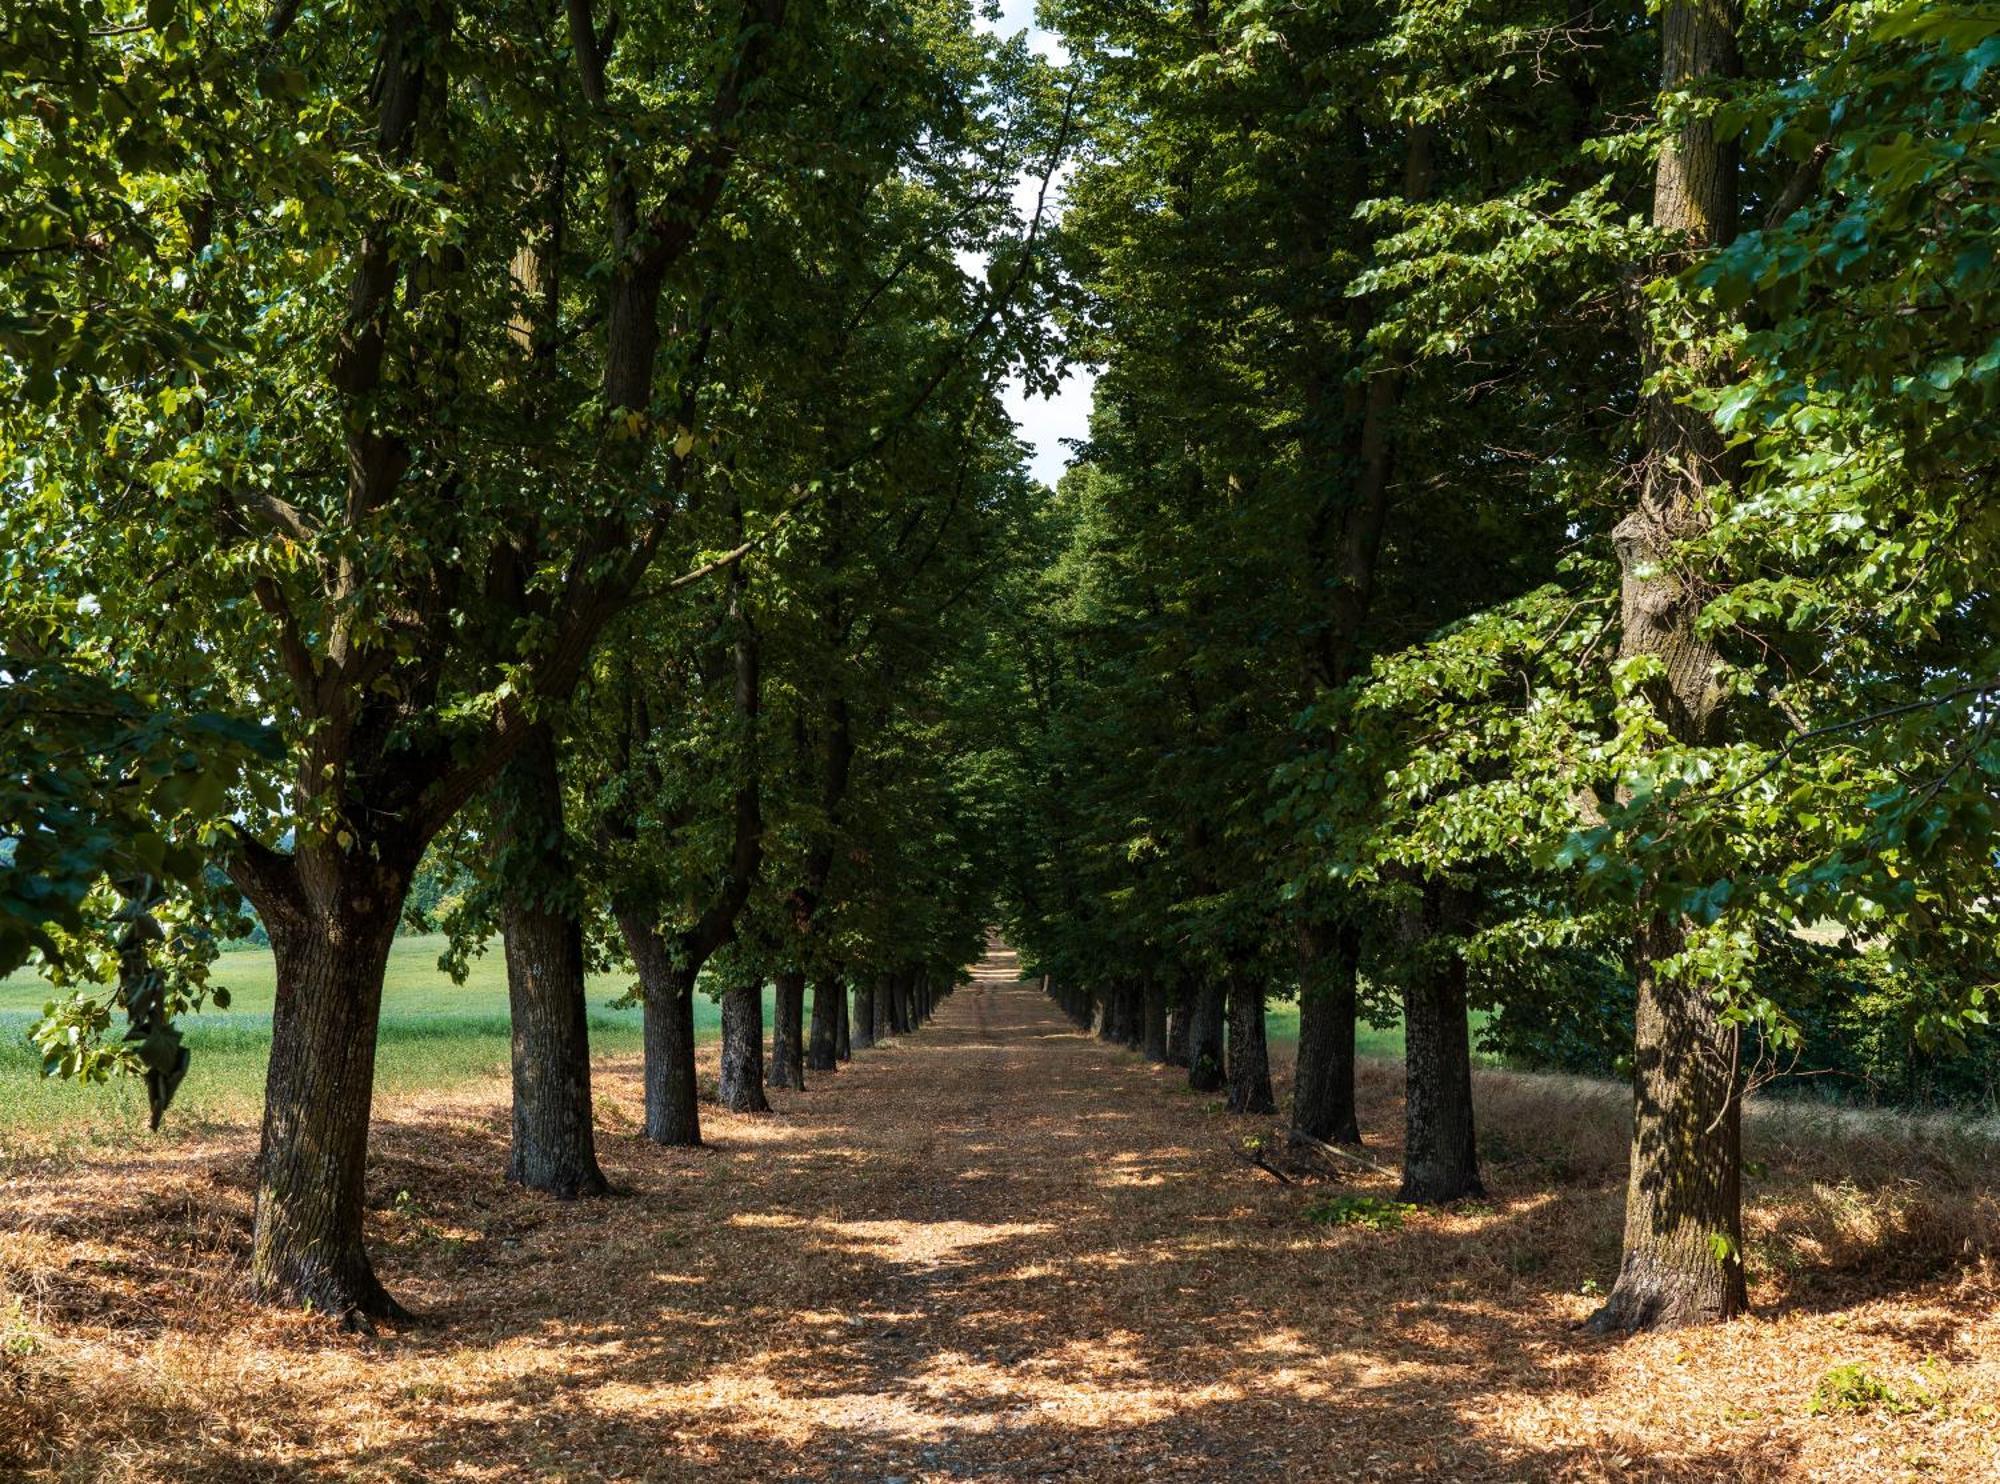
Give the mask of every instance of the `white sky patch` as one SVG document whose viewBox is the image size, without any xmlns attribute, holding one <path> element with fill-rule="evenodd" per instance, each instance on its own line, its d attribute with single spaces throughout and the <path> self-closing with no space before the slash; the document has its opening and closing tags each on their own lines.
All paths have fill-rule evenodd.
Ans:
<svg viewBox="0 0 2000 1484">
<path fill-rule="evenodd" d="M 1012 377 L 1002 391 L 1003 404 L 1032 451 L 1029 468 L 1036 478 L 1053 487 L 1072 457 L 1063 440 L 1083 438 L 1087 433 L 1095 376 L 1088 367 L 1069 369 L 1053 398 L 1030 397 Z M 1000 21 L 990 28 L 1007 37 L 1026 30 L 1031 47 L 1040 55 L 1057 64 L 1067 63 L 1068 54 L 1056 35 L 1035 25 L 1035 0 L 1000 0 Z M 1032 217 L 1041 183 L 1038 174 L 1025 174 L 1015 185 L 1015 204 L 1024 221 Z M 1047 211 L 1053 213 L 1060 208 L 1060 190 L 1069 172 L 1066 165 L 1052 184 Z M 983 263 L 961 265 L 976 276 L 983 276 Z"/>
</svg>

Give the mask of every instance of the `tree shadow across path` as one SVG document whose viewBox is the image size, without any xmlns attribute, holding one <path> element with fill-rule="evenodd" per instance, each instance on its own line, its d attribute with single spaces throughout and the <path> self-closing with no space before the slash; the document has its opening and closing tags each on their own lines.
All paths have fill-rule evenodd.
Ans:
<svg viewBox="0 0 2000 1484">
<path fill-rule="evenodd" d="M 236 1277 L 248 1207 L 248 1149 L 239 1135 L 194 1142 L 155 1169 L 129 1160 L 110 1191 L 88 1170 L 28 1169 L 8 1281 L 28 1295 L 41 1273 L 46 1357 L 32 1384 L 62 1477 L 433 1479 L 1758 1479 L 1836 1476 L 1851 1433 L 1884 1445 L 1879 1419 L 1815 1417 L 1799 1341 L 1768 1322 L 1604 1346 L 1570 1334 L 1614 1230 L 1612 1191 L 1497 1182 L 1501 1197 L 1385 1230 L 1317 1224 L 1309 1210 L 1330 1188 L 1281 1187 L 1234 1157 L 1230 1144 L 1248 1128 L 1131 1054 L 1079 1034 L 996 952 L 929 1024 L 746 1119 L 705 1109 L 713 1149 L 667 1152 L 636 1136 L 637 1069 L 609 1062 L 601 1074 L 604 1165 L 623 1198 L 564 1206 L 500 1186 L 507 1123 L 495 1090 L 386 1110 L 371 1179 L 374 1235 L 390 1285 L 431 1322 L 371 1340 L 336 1336 L 322 1323 L 250 1309 Z M 1895 1419 L 1911 1446 L 1948 1457 L 1965 1443 L 1944 1418 Z M 90 1310 L 84 1292 L 122 1294 L 115 1309 Z M 146 1441 L 93 1469 L 120 1437 Z M 1375 1079 L 1370 1119 L 1393 1118 Z M 1782 1417 L 1757 1400 L 1789 1397 Z"/>
</svg>

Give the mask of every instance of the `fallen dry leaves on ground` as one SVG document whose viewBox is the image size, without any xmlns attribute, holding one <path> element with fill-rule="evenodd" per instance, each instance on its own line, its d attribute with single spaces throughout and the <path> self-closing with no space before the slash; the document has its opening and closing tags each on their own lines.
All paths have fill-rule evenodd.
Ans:
<svg viewBox="0 0 2000 1484">
<path fill-rule="evenodd" d="M 1337 1195 L 1394 1195 L 1383 1175 L 1282 1185 L 1237 1156 L 1239 1140 L 1272 1125 L 1230 1117 L 1168 1070 L 1078 1034 L 996 954 L 921 1033 L 871 1052 L 756 1119 L 704 1109 L 710 1150 L 662 1151 L 638 1137 L 638 1068 L 627 1058 L 600 1067 L 601 1159 L 622 1196 L 567 1206 L 505 1187 L 506 1083 L 379 1108 L 371 1175 L 371 1235 L 385 1280 L 426 1322 L 370 1339 L 248 1304 L 243 1288 L 255 1131 L 238 1128 L 91 1153 L 13 1151 L 0 1166 L 0 1473 L 38 1480 L 1218 1480 L 2000 1479 L 2000 1325 L 1992 1258 L 2000 1225 L 1990 1148 L 1923 1125 L 1894 1130 L 1775 1113 L 1752 1119 L 1752 1156 L 1770 1167 L 1751 1195 L 1756 1316 L 1716 1329 L 1603 1343 L 1571 1332 L 1616 1266 L 1622 1179 L 1621 1096 L 1594 1084 L 1483 1073 L 1479 1101 L 1491 1199 L 1374 1227 L 1315 1223 L 1307 1211 Z M 1375 1158 L 1394 1164 L 1398 1069 L 1369 1064 L 1361 1088 Z"/>
</svg>

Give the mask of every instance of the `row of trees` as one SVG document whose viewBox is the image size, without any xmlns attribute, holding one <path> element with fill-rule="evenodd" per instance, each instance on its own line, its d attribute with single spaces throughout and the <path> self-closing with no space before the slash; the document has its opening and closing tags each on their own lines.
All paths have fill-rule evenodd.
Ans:
<svg viewBox="0 0 2000 1484">
<path fill-rule="evenodd" d="M 206 998 L 206 963 L 248 899 L 278 962 L 252 1258 L 258 1294 L 360 1319 L 397 1313 L 363 1247 L 363 1185 L 384 965 L 426 853 L 473 882 L 446 917 L 459 953 L 503 935 L 514 1029 L 512 1178 L 566 1197 L 604 1189 L 592 1142 L 584 972 L 629 964 L 645 1014 L 645 1133 L 666 1144 L 699 1142 L 691 997 L 714 987 L 724 1002 L 723 1102 L 763 1107 L 762 985 L 777 984 L 775 1082 L 916 1021 L 980 944 L 991 878 L 976 844 L 999 804 L 981 754 L 983 612 L 1034 494 L 994 388 L 1010 369 L 1037 376 L 1048 279 L 1040 225 L 1011 206 L 1016 178 L 1055 172 L 1075 124 L 1058 79 L 1020 47 L 982 35 L 962 6 L 755 0 L 718 6 L 375 0 L 319 6 L 63 0 L 5 21 L 8 246 L 0 308 L 5 507 L 0 517 L 0 667 L 9 714 L 7 864 L 45 867 L 40 886 L 7 889 L 0 969 L 33 952 L 71 993 L 39 1031 L 56 1071 L 145 1070 L 160 1112 L 187 1062 L 171 1019 Z"/>
<path fill-rule="evenodd" d="M 2000 645 L 1990 592 L 1997 342 L 1992 7 L 1946 3 L 1413 4 L 1049 6 L 1094 91 L 1096 124 L 1065 225 L 1075 328 L 1103 367 L 1091 435 L 1012 597 L 1031 722 L 1020 739 L 1024 823 L 1009 852 L 1010 931 L 1066 1003 L 1251 1112 L 1275 1111 L 1263 1030 L 1266 996 L 1298 994 L 1301 1027 L 1291 1123 L 1320 1140 L 1355 1140 L 1355 1018 L 1401 1016 L 1408 1042 L 1404 1196 L 1439 1202 L 1478 1192 L 1467 1004 L 1492 1006 L 1503 1046 L 1548 1026 L 1614 1049 L 1636 1089 L 1623 1266 L 1595 1324 L 1615 1330 L 1730 1316 L 1742 1308 L 1740 1105 L 1862 981 L 1887 1035 L 1942 1055 L 1981 1036 L 1996 968 L 1992 886 Z"/>
</svg>

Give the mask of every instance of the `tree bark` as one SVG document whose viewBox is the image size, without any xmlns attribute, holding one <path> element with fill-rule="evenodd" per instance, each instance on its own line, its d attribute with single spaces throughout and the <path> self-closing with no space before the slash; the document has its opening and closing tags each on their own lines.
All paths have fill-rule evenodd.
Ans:
<svg viewBox="0 0 2000 1484">
<path fill-rule="evenodd" d="M 1222 981 L 1205 975 L 1194 992 L 1194 1003 L 1189 1026 L 1189 1087 L 1198 1091 L 1214 1091 L 1223 1087 L 1225 1078 L 1224 1033 L 1225 991 Z"/>
<path fill-rule="evenodd" d="M 543 909 L 516 899 L 502 913 L 510 1004 L 513 1102 L 509 1181 L 565 1199 L 605 1194 L 609 1188 L 595 1157 L 581 924 L 568 911 Z"/>
<path fill-rule="evenodd" d="M 1236 1113 L 1267 1114 L 1277 1111 L 1271 1083 L 1265 1020 L 1265 991 L 1261 979 L 1251 972 L 1238 969 L 1228 977 L 1228 1108 Z"/>
<path fill-rule="evenodd" d="M 1361 1143 L 1355 1105 L 1355 1055 L 1359 933 L 1344 925 L 1310 923 L 1302 930 L 1300 948 L 1300 1022 L 1291 1125 L 1302 1132 L 1329 1143 Z"/>
<path fill-rule="evenodd" d="M 804 1030 L 803 1007 L 805 988 L 805 976 L 803 970 L 790 970 L 776 976 L 772 1040 L 771 1085 L 804 1091 Z"/>
<path fill-rule="evenodd" d="M 1118 991 L 1116 983 L 1104 985 L 1095 995 L 1096 1011 L 1095 1018 L 1096 1034 L 1101 1041 L 1115 1042 L 1118 1038 Z"/>
<path fill-rule="evenodd" d="M 1121 983 L 1117 991 L 1120 1011 L 1119 1042 L 1136 1050 L 1144 1044 L 1144 992 L 1142 984 L 1136 980 L 1128 980 Z"/>
<path fill-rule="evenodd" d="M 673 965 L 665 940 L 643 911 L 621 907 L 616 916 L 639 976 L 643 1009 L 643 1074 L 646 1138 L 673 1147 L 701 1146 L 695 1064 L 692 996 L 697 972 Z"/>
<path fill-rule="evenodd" d="M 771 1111 L 765 1094 L 762 1002 L 762 984 L 754 979 L 726 989 L 721 1002 L 722 1042 L 718 1102 L 737 1113 L 758 1113 Z"/>
<path fill-rule="evenodd" d="M 835 1006 L 837 1017 L 836 1058 L 842 1061 L 851 1060 L 853 1051 L 852 1024 L 848 989 L 843 979 L 834 979 L 832 983 L 835 995 Z"/>
<path fill-rule="evenodd" d="M 894 995 L 893 980 L 884 980 L 877 983 L 873 995 L 873 1036 L 876 1044 L 886 1040 L 892 1033 L 892 1003 Z"/>
<path fill-rule="evenodd" d="M 513 1106 L 509 1180 L 566 1200 L 606 1193 L 609 1187 L 595 1157 L 582 928 L 573 906 L 574 883 L 567 851 L 555 739 L 546 723 L 539 723 L 504 772 L 498 796 L 503 850 L 510 866 L 501 915 L 510 1008 Z"/>
<path fill-rule="evenodd" d="M 1748 1306 L 1741 1252 L 1740 1099 L 1736 1031 L 1721 1022 L 1710 983 L 1661 973 L 1656 965 L 1682 951 L 1685 929 L 1671 912 L 1643 904 L 1630 955 L 1636 991 L 1633 1137 L 1620 1271 L 1613 1290 L 1588 1327 L 1603 1333 L 1730 1318 Z M 1665 672 L 1648 697 L 1677 742 L 1706 743 L 1722 696 L 1714 678 L 1719 656 L 1697 627 L 1703 600 L 1700 576 L 1686 570 L 1685 545 L 1708 529 L 1714 492 L 1730 478 L 1730 458 L 1710 418 L 1685 398 L 1685 384 L 1713 381 L 1723 370 L 1699 344 L 1690 350 L 1652 340 L 1648 346 L 1649 373 L 1674 373 L 1646 402 L 1647 462 L 1636 507 L 1613 532 L 1622 570 L 1620 659 L 1654 655 Z M 1737 226 L 1737 152 L 1704 110 L 1687 119 L 1662 148 L 1656 170 L 1652 221 L 1679 246 L 1662 271 L 1676 271 L 1684 258 L 1731 241 Z M 1661 15 L 1662 91 L 1696 88 L 1738 76 L 1739 0 L 1670 0 Z"/>
<path fill-rule="evenodd" d="M 809 1050 L 805 1064 L 812 1070 L 824 1072 L 834 1070 L 840 1055 L 840 1034 L 844 1018 L 843 1011 L 845 988 L 836 976 L 823 976 L 814 987 Z"/>
<path fill-rule="evenodd" d="M 852 990 L 853 998 L 850 1037 L 852 1050 L 871 1049 L 875 1042 L 874 1030 L 875 1022 L 875 988 L 871 985 L 856 984 Z"/>
<path fill-rule="evenodd" d="M 1715 1000 L 1700 985 L 1688 988 L 1658 984 L 1652 963 L 1681 950 L 1679 923 L 1660 913 L 1641 932 L 1636 1023 L 1634 1139 L 1628 1182 L 1624 1246 L 1619 1275 L 1607 1302 L 1588 1322 L 1596 1332 L 1632 1331 L 1731 1318 L 1748 1306 L 1741 1252 L 1740 1079 L 1734 1028 L 1721 1024 Z"/>
<path fill-rule="evenodd" d="M 1456 888 L 1426 884 L 1422 905 L 1409 929 L 1414 949 L 1405 987 L 1406 1136 L 1401 1200 L 1432 1204 L 1483 1194 L 1477 1163 L 1473 1113 L 1465 961 L 1453 938 L 1464 917 Z"/>
<path fill-rule="evenodd" d="M 356 1325 L 373 1318 L 407 1317 L 377 1279 L 363 1244 L 365 1166 L 383 976 L 409 879 L 409 868 L 342 856 L 323 846 L 304 867 L 325 874 L 312 909 L 285 911 L 257 903 L 272 941 L 277 977 L 252 1246 L 252 1279 L 259 1299 L 303 1304 Z"/>
<path fill-rule="evenodd" d="M 1186 1067 L 1190 1066 L 1190 1051 L 1191 996 L 1187 984 L 1183 980 L 1171 993 L 1167 1016 L 1166 1063 L 1171 1066 Z"/>
<path fill-rule="evenodd" d="M 1148 1060 L 1158 1063 L 1167 1061 L 1167 994 L 1164 982 L 1150 976 L 1145 982 L 1143 993 L 1143 1052 Z"/>
</svg>

